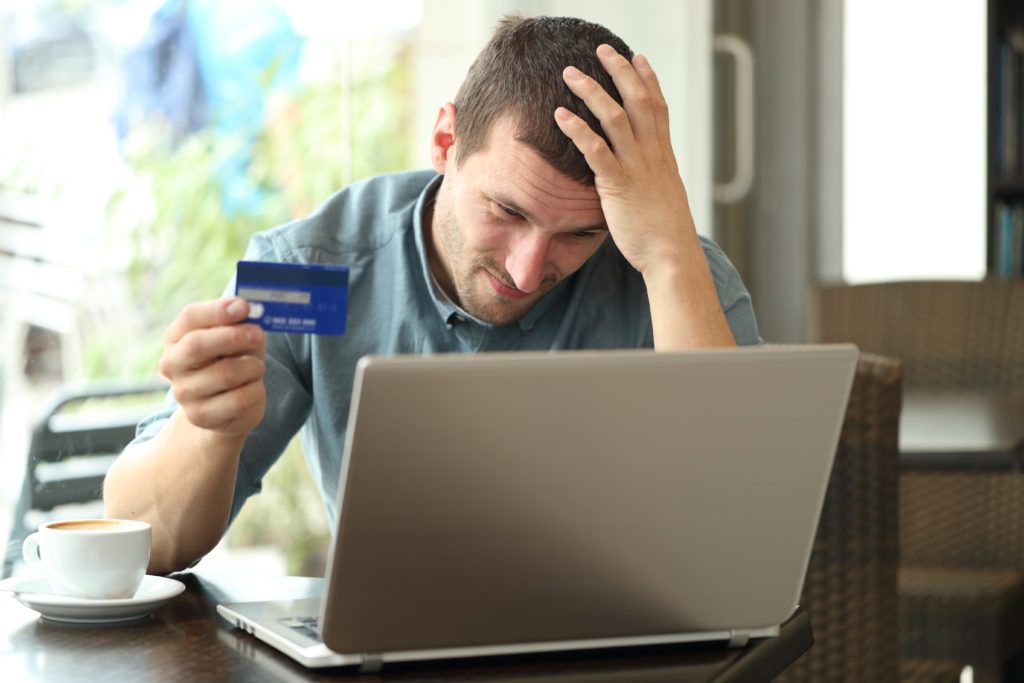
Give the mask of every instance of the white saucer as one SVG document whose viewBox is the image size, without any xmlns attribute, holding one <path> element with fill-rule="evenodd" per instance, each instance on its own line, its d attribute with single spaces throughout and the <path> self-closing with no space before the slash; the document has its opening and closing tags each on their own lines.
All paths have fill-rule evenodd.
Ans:
<svg viewBox="0 0 1024 683">
<path fill-rule="evenodd" d="M 185 590 L 185 585 L 176 580 L 163 577 L 147 575 L 133 598 L 124 599 L 92 599 L 52 594 L 48 579 L 30 575 L 12 577 L 0 582 L 0 591 L 14 591 L 13 597 L 27 607 L 38 612 L 47 619 L 64 622 L 79 623 L 108 623 L 139 619 L 149 615 L 154 610 Z"/>
</svg>

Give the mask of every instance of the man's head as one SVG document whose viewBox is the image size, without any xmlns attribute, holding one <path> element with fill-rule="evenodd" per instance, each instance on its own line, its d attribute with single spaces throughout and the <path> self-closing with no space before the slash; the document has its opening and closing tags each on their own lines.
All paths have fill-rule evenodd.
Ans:
<svg viewBox="0 0 1024 683">
<path fill-rule="evenodd" d="M 457 118 L 454 130 L 459 146 L 461 160 L 484 148 L 494 125 L 506 117 L 516 122 L 515 137 L 535 149 L 545 161 L 565 176 L 588 185 L 594 185 L 594 175 L 581 154 L 555 124 L 552 113 L 561 105 L 580 117 L 594 130 L 607 139 L 597 119 L 585 104 L 568 89 L 562 79 L 562 70 L 571 64 L 593 78 L 620 104 L 622 99 L 611 78 L 596 57 L 595 50 L 603 42 L 630 60 L 634 54 L 620 38 L 602 26 L 574 18 L 558 17 L 507 17 L 501 21 L 494 35 L 472 64 L 454 102 Z"/>
<path fill-rule="evenodd" d="M 558 106 L 566 107 L 585 120 L 599 134 L 605 137 L 597 119 L 563 82 L 562 70 L 571 64 L 598 81 L 611 96 L 621 103 L 621 96 L 595 55 L 596 47 L 605 42 L 630 59 L 633 54 L 621 40 L 602 27 L 575 18 L 506 18 L 472 66 L 454 102 L 442 106 L 432 137 L 432 164 L 444 176 L 428 225 L 431 268 L 444 290 L 470 313 L 491 323 L 506 324 L 520 319 L 540 297 L 580 267 L 598 249 L 607 233 L 593 174 L 582 155 L 556 125 L 553 115 Z"/>
</svg>

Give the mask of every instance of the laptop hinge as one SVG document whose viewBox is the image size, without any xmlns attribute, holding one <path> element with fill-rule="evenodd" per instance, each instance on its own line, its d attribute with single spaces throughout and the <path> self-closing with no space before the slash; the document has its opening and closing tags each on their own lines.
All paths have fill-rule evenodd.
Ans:
<svg viewBox="0 0 1024 683">
<path fill-rule="evenodd" d="M 730 648 L 741 648 L 746 646 L 750 639 L 750 632 L 743 630 L 736 630 L 734 629 L 729 631 L 730 637 L 727 646 Z"/>
<path fill-rule="evenodd" d="M 383 664 L 383 656 L 379 654 L 361 654 L 361 663 L 359 669 L 360 673 L 378 673 L 382 670 Z"/>
</svg>

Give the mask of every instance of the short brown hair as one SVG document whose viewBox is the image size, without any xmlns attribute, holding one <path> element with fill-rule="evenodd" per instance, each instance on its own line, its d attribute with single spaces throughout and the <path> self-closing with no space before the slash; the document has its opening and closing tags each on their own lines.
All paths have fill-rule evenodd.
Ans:
<svg viewBox="0 0 1024 683">
<path fill-rule="evenodd" d="M 618 102 L 622 102 L 621 96 L 595 54 L 598 45 L 605 43 L 630 60 L 634 54 L 621 39 L 602 26 L 575 18 L 507 16 L 501 21 L 494 35 L 473 63 L 455 98 L 456 118 L 454 131 L 459 163 L 485 146 L 493 124 L 506 115 L 511 115 L 517 126 L 516 139 L 530 145 L 552 166 L 567 177 L 588 185 L 594 185 L 594 175 L 583 156 L 555 123 L 554 110 L 562 105 L 582 118 L 597 133 L 608 140 L 598 120 L 585 104 L 569 90 L 562 78 L 563 69 L 571 64 L 593 78 Z"/>
</svg>

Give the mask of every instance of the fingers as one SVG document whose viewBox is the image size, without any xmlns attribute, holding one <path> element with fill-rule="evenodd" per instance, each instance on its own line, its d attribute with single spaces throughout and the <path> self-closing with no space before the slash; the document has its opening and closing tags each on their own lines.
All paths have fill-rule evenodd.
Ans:
<svg viewBox="0 0 1024 683">
<path fill-rule="evenodd" d="M 159 363 L 160 372 L 171 381 L 171 391 L 190 422 L 198 427 L 230 434 L 245 434 L 261 421 L 265 408 L 265 332 L 255 324 L 238 323 L 248 314 L 248 303 L 236 297 L 223 300 L 193 303 L 184 308 L 166 331 L 164 352 Z"/>
<path fill-rule="evenodd" d="M 639 77 L 643 82 L 651 96 L 651 105 L 654 122 L 659 142 L 666 146 L 671 146 L 668 105 L 657 76 L 646 57 L 638 54 L 634 56 L 632 63 Z"/>
<path fill-rule="evenodd" d="M 646 59 L 640 57 L 632 63 L 605 43 L 595 50 L 602 65 L 611 77 L 623 100 L 621 105 L 602 88 L 598 82 L 571 66 L 564 68 L 563 78 L 570 90 L 582 100 L 598 119 L 611 144 L 615 154 L 621 158 L 630 158 L 637 146 L 664 141 L 659 120 L 659 109 L 664 107 L 665 111 L 662 117 L 667 125 L 667 106 L 654 73 Z"/>
<path fill-rule="evenodd" d="M 556 123 L 564 134 L 569 137 L 577 148 L 583 155 L 591 169 L 597 177 L 614 178 L 618 173 L 620 168 L 619 163 L 606 142 L 598 134 L 593 131 L 587 123 L 564 107 L 558 107 L 555 113 Z"/>
<path fill-rule="evenodd" d="M 233 324 L 246 319 L 249 311 L 248 303 L 243 299 L 236 297 L 192 303 L 184 308 L 168 328 L 165 334 L 165 343 L 173 344 L 179 341 L 189 332 L 193 330 Z"/>
<path fill-rule="evenodd" d="M 185 415 L 192 424 L 200 428 L 217 431 L 226 434 L 244 434 L 252 430 L 263 418 L 266 402 L 266 391 L 262 380 L 257 380 L 227 392 L 216 394 L 204 400 L 187 402 L 181 405 Z"/>
<path fill-rule="evenodd" d="M 573 93 L 578 96 L 598 119 L 616 154 L 628 158 L 632 156 L 636 146 L 636 140 L 626 110 L 620 105 L 603 89 L 599 83 L 585 74 L 574 66 L 567 66 L 563 72 L 563 79 Z"/>
<path fill-rule="evenodd" d="M 627 115 L 630 127 L 637 141 L 642 145 L 656 136 L 656 129 L 652 106 L 653 97 L 646 84 L 639 76 L 633 64 L 607 44 L 601 44 L 596 51 L 597 55 L 603 66 L 611 77 L 623 100 L 623 106 Z"/>
<path fill-rule="evenodd" d="M 173 382 L 176 377 L 192 371 L 204 368 L 220 358 L 238 356 L 253 355 L 261 359 L 264 355 L 265 341 L 265 333 L 257 325 L 249 324 L 232 325 L 194 329 L 188 332 L 177 343 L 167 344 L 160 365 L 160 371 Z"/>
<path fill-rule="evenodd" d="M 256 356 L 242 356 L 221 359 L 200 370 L 180 375 L 172 385 L 173 397 L 182 405 L 204 401 L 210 398 L 239 388 L 262 379 L 265 373 L 264 361 Z"/>
</svg>

